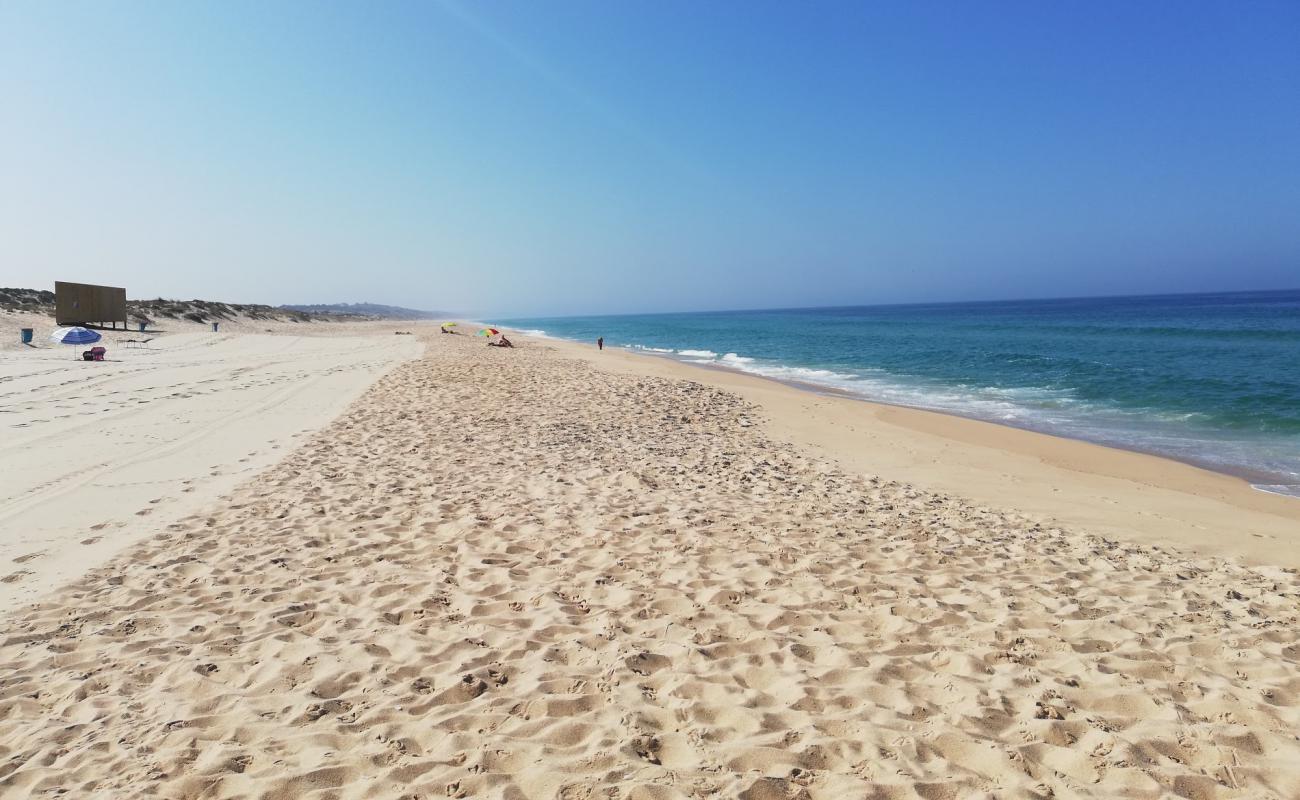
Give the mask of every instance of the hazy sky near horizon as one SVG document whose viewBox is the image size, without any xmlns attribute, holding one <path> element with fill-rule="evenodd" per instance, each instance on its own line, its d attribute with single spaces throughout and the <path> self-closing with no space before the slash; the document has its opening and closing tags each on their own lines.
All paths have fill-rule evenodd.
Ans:
<svg viewBox="0 0 1300 800">
<path fill-rule="evenodd" d="M 0 284 L 49 288 L 55 278 L 124 285 L 131 297 L 163 296 L 268 303 L 368 301 L 503 316 L 775 307 L 1300 287 L 1300 2 L 1111 2 L 600 2 L 36 2 L 0 0 Z"/>
</svg>

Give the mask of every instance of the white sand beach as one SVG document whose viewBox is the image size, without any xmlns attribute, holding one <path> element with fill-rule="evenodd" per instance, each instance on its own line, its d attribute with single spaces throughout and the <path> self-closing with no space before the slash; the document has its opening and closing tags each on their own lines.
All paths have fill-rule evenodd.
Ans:
<svg viewBox="0 0 1300 800">
<path fill-rule="evenodd" d="M 1294 570 L 1076 529 L 1006 506 L 859 470 L 785 436 L 796 424 L 766 406 L 655 362 L 520 339 L 517 350 L 487 349 L 479 338 L 423 334 L 425 354 L 390 368 L 332 422 L 278 451 L 281 461 L 0 622 L 0 793 L 6 797 L 134 798 L 664 798 L 1294 798 L 1300 794 L 1300 583 Z M 149 506 L 110 497 L 99 508 L 127 514 Z M 139 495 L 171 502 L 182 482 Z"/>
<path fill-rule="evenodd" d="M 0 610 L 9 610 L 98 565 L 129 545 L 155 536 L 176 520 L 214 502 L 237 485 L 257 475 L 292 450 L 303 435 L 330 421 L 387 369 L 421 352 L 413 336 L 393 336 L 394 324 L 374 326 L 313 325 L 309 335 L 191 332 L 159 336 L 146 347 L 132 348 L 118 340 L 149 334 L 108 334 L 109 361 L 92 363 L 71 360 L 83 347 L 12 348 L 0 354 L 0 592 Z"/>
<path fill-rule="evenodd" d="M 1300 3 L 988 3 L 52 2 L 18 1 L 0 4 L 0 800 L 1300 800 L 1300 23 Z"/>
</svg>

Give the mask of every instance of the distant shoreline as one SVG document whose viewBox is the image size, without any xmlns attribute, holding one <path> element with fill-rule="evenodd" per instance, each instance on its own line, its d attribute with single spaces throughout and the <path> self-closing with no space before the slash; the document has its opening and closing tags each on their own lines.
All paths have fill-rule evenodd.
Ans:
<svg viewBox="0 0 1300 800">
<path fill-rule="evenodd" d="M 1197 460 L 1151 449 L 1060 433 L 1052 430 L 1025 425 L 1019 425 L 952 410 L 929 408 L 862 396 L 847 390 L 797 379 L 758 374 L 733 367 L 721 362 L 702 362 L 679 357 L 674 353 L 607 344 L 607 349 L 620 351 L 631 355 L 657 358 L 687 367 L 722 372 L 765 380 L 814 394 L 837 397 L 861 403 L 936 414 L 988 424 L 1003 428 L 1162 459 L 1243 481 L 1255 491 L 1300 502 L 1300 484 L 1278 484 L 1273 482 L 1277 476 L 1267 472 Z M 580 341 L 533 331 L 527 333 L 518 329 L 519 335 L 580 345 Z"/>
<path fill-rule="evenodd" d="M 551 346 L 600 366 L 643 374 L 667 375 L 733 390 L 764 407 L 776 432 L 797 443 L 819 449 L 865 472 L 1053 518 L 1065 525 L 1124 538 L 1198 549 L 1209 554 L 1241 557 L 1256 563 L 1279 562 L 1300 568 L 1300 504 L 1295 497 L 1259 489 L 1243 477 L 1135 449 L 1121 448 L 944 412 L 874 401 L 812 384 L 757 375 L 715 364 L 698 364 L 654 353 L 609 347 L 601 354 L 589 345 L 547 335 L 541 338 L 510 328 L 524 340 Z"/>
<path fill-rule="evenodd" d="M 1300 408 L 1286 399 L 1300 393 L 1300 371 L 1291 355 L 1300 346 L 1300 290 L 1087 299 L 866 306 L 681 314 L 514 319 L 503 324 L 582 342 L 602 335 L 611 343 L 689 363 L 767 377 L 818 392 L 841 393 L 870 402 L 932 411 L 1166 458 L 1247 480 L 1261 490 L 1300 498 Z"/>
</svg>

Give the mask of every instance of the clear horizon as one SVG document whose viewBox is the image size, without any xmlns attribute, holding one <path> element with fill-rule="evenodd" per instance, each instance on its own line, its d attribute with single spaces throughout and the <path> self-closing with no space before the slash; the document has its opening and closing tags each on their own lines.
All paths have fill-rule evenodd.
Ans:
<svg viewBox="0 0 1300 800">
<path fill-rule="evenodd" d="M 627 312 L 599 314 L 514 315 L 505 319 L 535 319 L 581 317 L 592 318 L 642 315 L 647 316 L 681 314 L 724 314 L 754 312 L 809 311 L 868 308 L 885 308 L 934 305 L 938 306 L 1013 303 L 1041 303 L 1098 300 L 1151 299 L 1166 297 L 1180 297 L 1300 293 L 1300 285 L 1275 289 L 1237 289 L 1224 291 L 1172 292 L 1126 295 L 1083 295 L 1040 297 L 1010 297 L 948 301 L 944 300 L 884 303 L 858 303 L 834 305 L 802 306 L 778 306 L 739 308 L 728 308 Z"/>
<path fill-rule="evenodd" d="M 972 302 L 1282 290 L 1300 286 L 1300 47 L 1300 6 L 1290 2 L 1051 6 L 1034 3 L 816 6 L 485 2 L 445 2 L 324 7 L 303 2 L 126 6 L 13 3 L 0 7 L 0 78 L 8 118 L 0 130 L 0 284 L 44 290 L 56 279 L 124 285 L 133 299 L 161 296 L 272 304 L 371 302 L 502 318 Z"/>
</svg>

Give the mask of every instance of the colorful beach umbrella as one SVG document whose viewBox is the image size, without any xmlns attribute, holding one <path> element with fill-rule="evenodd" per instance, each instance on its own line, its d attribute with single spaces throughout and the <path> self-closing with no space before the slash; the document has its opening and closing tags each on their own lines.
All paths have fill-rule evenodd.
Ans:
<svg viewBox="0 0 1300 800">
<path fill-rule="evenodd" d="M 55 342 L 65 344 L 86 344 L 100 341 L 103 337 L 100 333 L 78 326 L 57 329 L 51 333 L 50 339 Z"/>
<path fill-rule="evenodd" d="M 78 326 L 57 329 L 51 333 L 50 339 L 57 343 L 73 345 L 89 344 L 100 341 L 103 337 L 100 333 Z"/>
<path fill-rule="evenodd" d="M 488 337 L 495 336 L 500 334 L 500 330 L 493 328 L 484 328 L 479 330 L 477 335 L 482 336 Z"/>
</svg>

